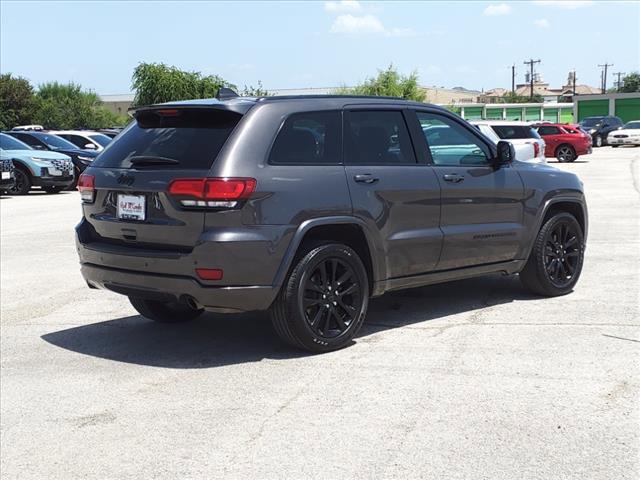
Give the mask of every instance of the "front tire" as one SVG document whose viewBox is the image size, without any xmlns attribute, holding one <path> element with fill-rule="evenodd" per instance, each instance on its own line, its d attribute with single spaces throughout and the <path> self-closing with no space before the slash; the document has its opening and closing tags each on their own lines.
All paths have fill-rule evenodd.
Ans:
<svg viewBox="0 0 640 480">
<path fill-rule="evenodd" d="M 17 168 L 14 171 L 14 175 L 15 181 L 14 186 L 8 190 L 8 193 L 12 195 L 24 195 L 28 194 L 31 188 L 31 180 L 29 174 L 21 169 Z"/>
<path fill-rule="evenodd" d="M 344 244 L 324 244 L 311 249 L 297 261 L 270 310 L 271 319 L 277 333 L 284 342 L 294 347 L 317 353 L 337 350 L 348 345 L 359 330 L 365 318 L 369 297 L 369 284 L 366 270 L 360 258 L 354 250 Z"/>
<path fill-rule="evenodd" d="M 181 303 L 175 302 L 163 302 L 133 297 L 129 297 L 129 301 L 139 314 L 151 320 L 162 323 L 183 323 L 194 319 L 203 313 L 203 309 L 194 309 Z"/>
<path fill-rule="evenodd" d="M 534 245 L 524 269 L 520 273 L 520 279 L 524 286 L 533 293 L 544 296 L 557 296 L 566 294 L 572 291 L 580 276 L 584 259 L 584 236 L 581 228 L 574 216 L 562 211 L 545 222 L 535 239 Z"/>
<path fill-rule="evenodd" d="M 598 147 L 602 147 L 603 145 L 603 139 L 600 135 L 596 135 L 596 136 L 594 139 L 594 146 Z"/>
</svg>

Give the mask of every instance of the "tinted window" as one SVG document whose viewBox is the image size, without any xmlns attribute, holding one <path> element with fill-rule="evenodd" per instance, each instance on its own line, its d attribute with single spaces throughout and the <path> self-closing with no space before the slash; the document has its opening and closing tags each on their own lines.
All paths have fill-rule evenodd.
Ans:
<svg viewBox="0 0 640 480">
<path fill-rule="evenodd" d="M 561 133 L 560 129 L 554 126 L 542 126 L 537 128 L 537 130 L 539 134 L 543 136 L 546 135 L 557 135 Z"/>
<path fill-rule="evenodd" d="M 601 124 L 603 120 L 603 117 L 587 117 L 579 124 L 585 127 L 593 127 L 597 126 Z"/>
<path fill-rule="evenodd" d="M 75 145 L 67 140 L 56 135 L 50 134 L 39 133 L 34 135 L 35 137 L 53 149 L 73 149 L 77 148 Z"/>
<path fill-rule="evenodd" d="M 219 153 L 230 134 L 242 116 L 229 111 L 196 109 L 183 109 L 181 110 L 165 110 L 163 114 L 153 111 L 140 112 L 135 121 L 113 141 L 108 146 L 93 163 L 92 167 L 130 168 L 132 157 L 159 157 L 177 160 L 178 163 L 154 165 L 154 168 L 209 169 Z"/>
<path fill-rule="evenodd" d="M 418 112 L 417 116 L 425 136 L 434 165 L 488 165 L 489 160 L 484 147 L 479 139 L 464 127 L 451 119 L 435 114 Z"/>
<path fill-rule="evenodd" d="M 539 139 L 540 137 L 536 131 L 531 127 L 524 125 L 523 126 L 517 125 L 512 126 L 508 125 L 492 125 L 493 130 L 494 130 L 500 139 L 506 140 L 513 139 L 526 139 L 535 138 Z"/>
<path fill-rule="evenodd" d="M 575 134 L 580 133 L 574 129 L 567 127 L 563 127 L 563 130 L 567 133 L 571 134 Z"/>
<path fill-rule="evenodd" d="M 625 125 L 624 126 L 625 129 L 640 129 L 640 121 L 631 121 L 633 122 L 629 122 Z"/>
<path fill-rule="evenodd" d="M 110 143 L 111 139 L 111 138 L 103 134 L 90 134 L 92 135 L 88 135 L 88 137 L 102 146 L 105 147 Z"/>
<path fill-rule="evenodd" d="M 0 149 L 7 150 L 31 150 L 31 147 L 24 143 L 8 135 L 4 134 L 0 134 Z"/>
<path fill-rule="evenodd" d="M 59 136 L 65 139 L 74 144 L 77 148 L 84 149 L 86 144 L 90 143 L 88 140 L 82 137 L 77 135 L 67 134 L 60 134 Z"/>
<path fill-rule="evenodd" d="M 404 164 L 415 164 L 416 160 L 406 124 L 402 113 L 398 111 L 350 111 L 347 117 L 345 132 L 346 162 L 353 164 L 366 164 L 370 165 L 381 164 L 391 165 Z"/>
<path fill-rule="evenodd" d="M 622 121 L 617 117 L 609 117 L 608 120 L 608 124 L 611 126 L 617 126 L 622 125 Z"/>
<path fill-rule="evenodd" d="M 340 164 L 340 148 L 341 112 L 329 112 L 311 112 L 295 114 L 287 118 L 276 139 L 270 155 L 270 163 L 275 164 Z"/>
<path fill-rule="evenodd" d="M 41 143 L 31 135 L 30 134 L 18 133 L 10 133 L 11 136 L 32 147 L 42 147 Z"/>
</svg>

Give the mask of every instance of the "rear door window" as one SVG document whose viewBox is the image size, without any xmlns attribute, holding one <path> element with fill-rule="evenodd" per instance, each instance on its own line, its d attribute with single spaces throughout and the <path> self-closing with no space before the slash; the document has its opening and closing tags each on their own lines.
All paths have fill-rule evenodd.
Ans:
<svg viewBox="0 0 640 480">
<path fill-rule="evenodd" d="M 234 112 L 209 109 L 167 109 L 165 110 L 151 110 L 138 113 L 136 120 L 119 135 L 117 140 L 112 141 L 93 163 L 92 167 L 113 168 L 132 168 L 132 160 L 139 158 L 160 159 L 159 163 L 153 164 L 154 168 L 201 169 L 209 169 L 212 165 L 232 131 L 243 116 Z"/>
<path fill-rule="evenodd" d="M 377 165 L 392 165 L 415 164 L 416 158 L 402 111 L 384 110 L 349 111 L 345 123 L 345 148 L 346 156 L 345 161 L 350 164 Z"/>
<path fill-rule="evenodd" d="M 557 135 L 562 133 L 558 127 L 552 126 L 542 126 L 538 128 L 538 133 L 541 135 Z"/>
<path fill-rule="evenodd" d="M 341 125 L 341 113 L 337 111 L 324 111 L 322 112 L 307 112 L 294 114 L 287 118 L 279 132 L 270 154 L 269 163 L 277 165 L 306 165 L 341 164 L 341 141 L 340 137 Z"/>
<path fill-rule="evenodd" d="M 493 125 L 492 127 L 496 134 L 503 140 L 518 139 L 540 139 L 540 137 L 536 131 L 532 127 L 523 125 Z"/>
</svg>

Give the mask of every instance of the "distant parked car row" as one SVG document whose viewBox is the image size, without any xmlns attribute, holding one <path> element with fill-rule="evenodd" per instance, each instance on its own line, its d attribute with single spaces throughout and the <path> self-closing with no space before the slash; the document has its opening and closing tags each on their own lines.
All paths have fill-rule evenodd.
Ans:
<svg viewBox="0 0 640 480">
<path fill-rule="evenodd" d="M 35 185 L 50 193 L 57 193 L 65 189 L 75 188 L 79 176 L 111 141 L 111 136 L 101 132 L 80 130 L 74 131 L 47 131 L 38 125 L 25 125 L 0 133 L 0 160 L 2 160 L 2 182 L 0 190 L 15 195 L 26 195 Z M 116 129 L 110 129 L 109 134 L 118 135 Z"/>
<path fill-rule="evenodd" d="M 640 120 L 633 120 L 624 125 L 620 118 L 615 116 L 593 116 L 583 119 L 580 123 L 580 127 L 592 136 L 594 147 L 600 147 L 606 145 L 616 146 L 625 145 L 629 145 L 640 146 Z"/>
</svg>

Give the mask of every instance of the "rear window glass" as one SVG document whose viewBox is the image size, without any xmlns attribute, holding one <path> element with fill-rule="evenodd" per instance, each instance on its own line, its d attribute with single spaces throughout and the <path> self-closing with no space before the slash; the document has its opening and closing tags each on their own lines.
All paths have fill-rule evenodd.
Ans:
<svg viewBox="0 0 640 480">
<path fill-rule="evenodd" d="M 500 139 L 506 140 L 513 139 L 528 139 L 533 138 L 540 139 L 540 137 L 536 131 L 532 127 L 528 126 L 519 126 L 517 125 L 513 126 L 503 125 L 493 125 L 492 127 Z"/>
<path fill-rule="evenodd" d="M 231 133 L 241 118 L 240 114 L 227 111 L 199 109 L 168 109 L 159 111 L 146 111 L 138 113 L 136 120 L 111 142 L 92 164 L 93 167 L 112 168 L 132 168 L 131 160 L 137 157 L 158 158 L 162 160 L 168 159 L 172 161 L 158 164 L 148 163 L 155 168 L 209 169 Z"/>
<path fill-rule="evenodd" d="M 270 155 L 270 163 L 275 164 L 337 164 L 341 163 L 340 146 L 341 114 L 336 111 L 327 111 L 325 112 L 310 112 L 295 114 L 289 117 L 278 134 Z"/>
</svg>

